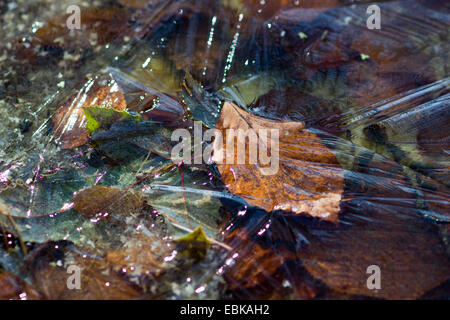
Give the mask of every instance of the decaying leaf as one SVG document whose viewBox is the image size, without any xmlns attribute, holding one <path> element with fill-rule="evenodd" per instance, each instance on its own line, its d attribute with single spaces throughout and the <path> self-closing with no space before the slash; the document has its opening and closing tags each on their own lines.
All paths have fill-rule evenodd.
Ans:
<svg viewBox="0 0 450 320">
<path fill-rule="evenodd" d="M 289 224 L 299 217 L 274 214 L 267 214 L 264 210 L 257 208 L 245 208 L 232 206 L 225 209 L 239 210 L 239 215 L 232 215 L 223 226 L 224 239 L 225 243 L 233 248 L 224 268 L 224 278 L 233 297 L 240 299 L 313 299 L 324 287 L 310 276 L 303 266 L 301 261 L 297 259 L 295 252 L 292 247 L 296 240 Z"/>
<path fill-rule="evenodd" d="M 160 275 L 164 269 L 163 265 L 165 257 L 170 256 L 172 249 L 162 240 L 157 235 L 148 233 L 149 232 L 143 233 L 136 232 L 134 235 L 130 235 L 124 246 L 119 250 L 109 252 L 106 256 L 106 261 L 110 264 L 112 269 L 118 272 L 125 272 L 131 277 L 135 276 L 139 277 L 144 275 L 146 279 L 154 279 Z"/>
<path fill-rule="evenodd" d="M 433 202 L 444 204 L 445 200 L 442 195 L 425 188 L 413 187 L 407 171 L 395 162 L 377 155 L 370 156 L 367 152 L 349 163 L 353 163 L 351 174 L 346 175 L 346 185 L 345 198 L 350 200 L 342 204 L 340 224 L 332 228 L 319 224 L 300 224 L 292 219 L 279 229 L 290 235 L 297 248 L 297 256 L 311 275 L 333 289 L 341 293 L 389 299 L 415 299 L 445 282 L 449 276 L 450 267 L 445 251 L 445 247 L 438 234 L 436 224 L 431 224 L 421 216 L 421 210 L 417 208 L 423 205 L 423 200 L 418 199 L 422 192 L 431 198 L 426 201 L 430 215 L 434 215 L 432 207 Z M 379 266 L 381 271 L 381 290 L 370 290 L 366 285 L 368 277 L 367 268 L 372 265 Z M 273 243 L 286 239 L 280 231 Z M 440 217 L 444 221 L 445 217 L 443 213 Z M 273 222 L 270 228 L 276 228 Z"/>
<path fill-rule="evenodd" d="M 380 209 L 375 211 L 373 206 L 364 206 L 364 210 L 368 211 L 364 221 L 347 220 L 347 224 L 352 226 L 328 231 L 327 236 L 309 236 L 310 244 L 307 249 L 298 250 L 298 256 L 312 276 L 322 281 L 335 290 L 349 294 L 361 295 L 387 299 L 416 299 L 448 280 L 450 273 L 450 267 L 445 254 L 445 248 L 432 226 L 427 225 L 416 216 L 408 215 L 403 212 L 383 212 L 386 207 L 377 203 Z M 366 285 L 369 275 L 366 270 L 372 265 L 379 266 L 381 273 L 381 290 L 370 290 Z M 353 207 L 350 211 L 357 209 Z"/>
<path fill-rule="evenodd" d="M 0 106 L 7 111 L 17 109 L 0 128 L 0 195 L 14 215 L 0 214 L 0 272 L 0 299 L 71 299 L 200 298 L 223 297 L 259 299 L 366 298 L 411 299 L 443 295 L 448 299 L 450 238 L 449 194 L 448 69 L 448 6 L 438 0 L 378 1 L 382 13 L 382 30 L 368 30 L 368 0 L 358 4 L 353 0 L 198 0 L 194 1 L 142 0 L 105 1 L 100 8 L 81 9 L 81 30 L 67 30 L 67 14 L 47 12 L 52 18 L 40 23 L 32 3 L 30 14 L 24 14 L 25 8 L 0 3 L 0 21 L 22 21 L 27 27 L 17 34 L 8 32 L 6 42 L 0 45 L 0 65 L 8 67 L 0 84 Z M 221 177 L 212 166 L 170 162 L 172 143 L 170 136 L 173 128 L 192 128 L 193 118 L 222 134 L 222 143 L 216 134 L 212 154 Z M 55 106 L 51 84 L 35 87 L 59 72 L 61 94 L 71 94 L 70 85 L 88 73 L 89 80 L 70 98 L 65 97 L 52 119 L 54 132 L 49 139 L 43 123 Z M 381 289 L 368 289 L 368 266 L 381 267 Z M 70 265 L 81 269 L 81 289 L 70 289 Z M 67 150 L 91 142 L 93 148 L 81 148 L 70 158 L 71 151 L 59 152 L 59 148 L 41 148 L 54 141 Z M 29 138 L 13 147 L 20 132 Z M 105 69 L 115 80 L 99 78 Z M 17 276 L 3 270 L 17 270 L 24 263 Z"/>
<path fill-rule="evenodd" d="M 85 107 L 97 106 L 99 108 L 111 108 L 115 110 L 120 111 L 126 108 L 126 104 L 124 96 L 117 84 L 113 83 L 107 86 L 93 86 L 93 80 L 89 80 L 83 87 L 79 93 L 72 95 L 66 103 L 57 110 L 53 118 L 54 133 L 55 137 L 59 139 L 63 148 L 70 149 L 83 145 L 88 142 L 89 136 L 89 131 L 86 126 L 86 118 L 84 112 Z"/>
<path fill-rule="evenodd" d="M 132 299 L 140 296 L 144 293 L 138 286 L 110 268 L 106 262 L 99 258 L 89 256 L 80 254 L 70 243 L 63 241 L 57 242 L 48 242 L 39 247 L 32 253 L 31 260 L 26 264 L 26 269 L 32 277 L 34 286 L 44 297 L 44 299 L 61 300 L 109 299 L 113 300 Z M 76 286 L 75 273 L 79 271 L 80 278 L 79 289 L 73 286 Z M 68 272 L 70 266 L 74 267 Z M 68 284 L 74 287 L 69 288 Z"/>
<path fill-rule="evenodd" d="M 50 18 L 44 25 L 35 32 L 34 36 L 44 45 L 61 45 L 65 48 L 90 47 L 93 44 L 106 44 L 114 39 L 121 38 L 126 35 L 130 35 L 132 29 L 130 25 L 126 23 L 130 18 L 130 14 L 127 10 L 119 8 L 83 8 L 80 13 L 81 21 L 80 25 L 84 32 L 79 31 L 74 33 L 68 32 L 67 23 L 70 14 L 66 14 Z"/>
<path fill-rule="evenodd" d="M 74 209 L 79 213 L 87 218 L 92 218 L 99 215 L 105 217 L 105 214 L 126 215 L 134 212 L 143 204 L 143 198 L 138 192 L 133 190 L 127 191 L 122 190 L 112 187 L 97 185 L 79 191 L 73 198 Z"/>
<path fill-rule="evenodd" d="M 238 229 L 228 234 L 225 241 L 239 254 L 235 260 L 234 264 L 226 270 L 225 276 L 230 289 L 234 290 L 244 288 L 252 288 L 263 284 L 274 275 L 277 270 L 284 262 L 284 257 L 278 254 L 268 247 L 249 239 L 245 231 L 241 229 Z"/>
<path fill-rule="evenodd" d="M 6 272 L 0 274 L 0 300 L 33 300 L 40 299 L 39 293 L 27 283 L 12 273 Z"/>
<path fill-rule="evenodd" d="M 340 123 L 340 116 L 342 103 L 337 102 L 329 99 L 317 97 L 299 89 L 294 87 L 289 87 L 282 90 L 271 90 L 267 93 L 261 96 L 253 103 L 249 107 L 252 111 L 257 111 L 260 116 L 267 117 L 274 119 L 287 119 L 293 121 L 302 121 L 306 126 L 311 127 L 318 128 L 327 132 L 337 133 L 342 130 Z"/>
<path fill-rule="evenodd" d="M 219 78 L 223 77 L 224 69 L 224 63 L 226 59 L 227 51 L 226 43 L 230 42 L 231 33 L 230 26 L 226 24 L 220 19 L 224 12 L 217 18 L 215 13 L 209 12 L 202 13 L 198 12 L 190 15 L 189 19 L 181 20 L 179 27 L 186 31 L 177 35 L 174 41 L 169 44 L 168 52 L 174 62 L 177 69 L 187 71 L 192 74 L 194 78 L 201 82 L 204 86 L 216 87 Z M 208 40 L 210 36 L 209 33 L 210 25 L 199 21 L 214 19 L 213 16 L 217 19 L 216 25 L 218 32 L 215 34 L 214 41 Z M 186 42 L 186 49 L 181 52 L 178 48 L 181 42 Z M 198 23 L 196 29 L 191 29 L 194 24 Z"/>
<path fill-rule="evenodd" d="M 64 241 L 46 243 L 30 254 L 31 258 L 27 268 L 33 276 L 36 285 L 46 298 L 53 299 L 132 299 L 144 294 L 158 295 L 162 286 L 153 287 L 154 283 L 165 270 L 165 259 L 172 254 L 171 242 L 165 233 L 164 220 L 150 205 L 136 197 L 134 191 L 123 191 L 109 187 L 95 186 L 89 189 L 80 191 L 74 198 L 75 210 L 89 218 L 95 215 L 96 219 L 91 219 L 92 222 L 112 216 L 119 218 L 118 220 L 104 220 L 115 230 L 121 230 L 118 234 L 113 233 L 106 251 L 93 255 L 101 244 L 96 243 L 96 249 L 85 247 L 80 247 Z M 66 269 L 71 265 L 81 268 L 81 293 L 74 293 L 55 283 L 64 276 L 69 278 Z M 81 251 L 85 249 L 90 252 Z"/>
<path fill-rule="evenodd" d="M 217 138 L 214 142 L 214 157 L 222 180 L 231 192 L 242 197 L 250 203 L 270 211 L 279 209 L 284 211 L 312 216 L 336 223 L 338 219 L 339 205 L 342 197 L 344 176 L 335 156 L 323 143 L 317 135 L 305 128 L 302 122 L 274 121 L 254 116 L 231 103 L 225 102 L 221 112 L 221 117 L 215 128 L 223 133 L 225 143 L 221 144 Z M 271 166 L 276 170 L 270 170 L 259 162 L 255 164 L 250 163 L 251 158 L 249 145 L 258 143 L 259 161 L 261 161 L 261 153 L 271 157 Z M 228 135 L 232 132 L 228 129 L 242 130 L 257 137 L 258 141 L 251 141 L 242 134 L 238 134 L 237 148 L 231 147 L 235 154 L 227 153 L 229 147 Z M 239 155 L 239 145 L 243 146 L 245 142 L 245 164 L 237 164 Z M 264 130 L 271 130 L 270 137 L 263 142 L 261 136 Z M 274 132 L 279 135 L 279 151 L 272 147 L 277 145 L 277 138 Z M 268 171 L 274 172 L 270 175 L 264 175 Z M 234 137 L 230 142 L 234 143 Z"/>
</svg>

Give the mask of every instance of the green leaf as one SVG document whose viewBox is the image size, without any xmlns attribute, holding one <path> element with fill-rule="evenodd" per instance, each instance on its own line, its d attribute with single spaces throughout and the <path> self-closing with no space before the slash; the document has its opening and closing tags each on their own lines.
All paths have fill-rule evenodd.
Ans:
<svg viewBox="0 0 450 320">
<path fill-rule="evenodd" d="M 180 244 L 179 249 L 184 255 L 193 259 L 199 261 L 205 258 L 209 245 L 213 243 L 208 239 L 201 226 L 199 226 L 193 231 L 187 235 L 183 237 L 173 240 Z"/>
<path fill-rule="evenodd" d="M 301 39 L 305 39 L 308 38 L 308 35 L 302 32 L 299 32 L 298 34 Z"/>
<path fill-rule="evenodd" d="M 368 59 L 371 57 L 369 55 L 362 53 L 361 52 L 361 56 L 360 54 L 362 61 L 363 59 L 363 61 Z"/>
<path fill-rule="evenodd" d="M 208 239 L 201 226 L 200 226 L 195 229 L 195 230 L 183 237 L 173 240 L 177 242 L 182 242 L 188 244 L 206 244 L 208 245 L 212 243 L 208 240 Z"/>
<path fill-rule="evenodd" d="M 138 122 L 142 118 L 137 114 L 132 114 L 124 110 L 120 111 L 110 108 L 104 108 L 96 106 L 93 106 L 84 108 L 84 113 L 86 117 L 87 121 L 86 128 L 92 133 L 100 128 L 108 128 L 112 124 L 122 119 L 130 118 Z"/>
</svg>

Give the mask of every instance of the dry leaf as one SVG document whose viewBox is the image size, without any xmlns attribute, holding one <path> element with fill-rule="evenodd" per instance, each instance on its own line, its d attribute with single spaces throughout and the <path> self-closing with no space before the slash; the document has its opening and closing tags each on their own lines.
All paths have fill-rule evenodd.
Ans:
<svg viewBox="0 0 450 320">
<path fill-rule="evenodd" d="M 338 219 L 339 206 L 343 190 L 344 174 L 336 159 L 335 155 L 325 146 L 318 136 L 306 129 L 301 122 L 273 121 L 254 116 L 231 103 L 227 102 L 223 106 L 220 119 L 215 127 L 226 137 L 228 129 L 235 129 L 250 130 L 260 138 L 260 129 L 271 129 L 279 131 L 279 155 L 275 155 L 275 150 L 267 149 L 271 154 L 273 163 L 278 163 L 278 171 L 272 175 L 264 175 L 259 164 L 249 164 L 249 139 L 245 140 L 245 164 L 229 164 L 230 161 L 225 160 L 223 164 L 217 163 L 220 159 L 226 159 L 227 139 L 224 139 L 225 143 L 221 146 L 217 139 L 214 142 L 214 157 L 222 180 L 231 192 L 242 197 L 251 204 L 261 207 L 268 211 L 278 209 L 299 214 L 304 214 L 336 223 Z M 271 136 L 266 144 L 267 146 L 271 145 L 275 137 Z M 257 147 L 264 152 L 263 143 L 259 142 Z M 234 163 L 237 163 L 237 151 L 234 155 Z"/>
<path fill-rule="evenodd" d="M 66 103 L 57 110 L 53 118 L 54 134 L 59 140 L 63 148 L 70 149 L 83 145 L 88 142 L 89 136 L 89 132 L 86 127 L 86 119 L 83 110 L 83 108 L 95 105 L 104 108 L 111 108 L 120 111 L 126 108 L 126 103 L 124 95 L 118 86 L 114 83 L 107 86 L 98 87 L 92 85 L 92 79 L 83 86 L 79 93 L 74 94 Z"/>
</svg>

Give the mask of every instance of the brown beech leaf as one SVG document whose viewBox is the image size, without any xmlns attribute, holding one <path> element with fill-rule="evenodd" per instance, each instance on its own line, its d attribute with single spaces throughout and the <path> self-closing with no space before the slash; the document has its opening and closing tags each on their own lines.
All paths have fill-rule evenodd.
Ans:
<svg viewBox="0 0 450 320">
<path fill-rule="evenodd" d="M 141 195 L 133 190 L 127 191 L 112 187 L 97 185 L 81 190 L 73 197 L 74 209 L 79 213 L 87 218 L 93 218 L 100 214 L 104 215 L 105 213 L 112 214 L 127 214 L 132 213 L 138 209 L 143 203 L 143 199 Z"/>
<path fill-rule="evenodd" d="M 268 211 L 279 209 L 285 211 L 317 217 L 334 223 L 338 222 L 339 205 L 343 191 L 344 174 L 334 154 L 328 149 L 317 135 L 305 128 L 302 122 L 277 121 L 264 119 L 253 115 L 241 109 L 234 104 L 226 102 L 223 107 L 216 129 L 222 132 L 224 144 L 220 144 L 219 139 L 215 139 L 213 148 L 214 156 L 222 180 L 231 192 L 242 197 L 251 204 L 261 207 Z M 270 154 L 272 169 L 262 165 L 260 161 L 252 165 L 249 139 L 240 134 L 238 140 L 245 139 L 245 164 L 237 164 L 240 149 L 235 146 L 234 159 L 231 154 L 226 154 L 227 147 L 231 149 L 228 142 L 230 134 L 230 129 L 240 129 L 258 136 L 259 161 L 261 153 L 266 155 Z M 266 142 L 261 138 L 262 130 L 267 130 L 271 129 Z M 275 132 L 279 132 L 279 154 L 276 153 L 276 136 Z M 243 140 L 236 143 L 243 146 Z"/>
<path fill-rule="evenodd" d="M 115 83 L 105 86 L 92 86 L 92 81 L 87 81 L 81 90 L 77 93 L 71 96 L 66 103 L 57 110 L 52 120 L 54 127 L 54 134 L 59 140 L 63 148 L 70 149 L 86 144 L 89 138 L 89 132 L 86 127 L 86 118 L 82 109 L 93 105 L 105 108 L 111 108 L 120 111 L 126 108 L 126 103 L 125 98 L 121 90 Z"/>
<path fill-rule="evenodd" d="M 29 299 L 35 300 L 40 299 L 39 293 L 33 288 L 24 281 L 12 273 L 8 272 L 3 272 L 5 273 L 0 273 L 0 300 L 31 300 Z"/>
</svg>

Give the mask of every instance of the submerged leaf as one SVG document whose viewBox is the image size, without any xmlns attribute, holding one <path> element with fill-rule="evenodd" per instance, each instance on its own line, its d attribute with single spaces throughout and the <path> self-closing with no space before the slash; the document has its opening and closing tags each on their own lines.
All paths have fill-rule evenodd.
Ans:
<svg viewBox="0 0 450 320">
<path fill-rule="evenodd" d="M 0 64 L 5 70 L 0 85 L 0 108 L 5 116 L 0 127 L 0 196 L 13 216 L 0 215 L 0 271 L 10 270 L 20 277 L 0 273 L 0 298 L 33 298 L 66 299 L 192 298 L 277 299 L 419 298 L 436 296 L 437 289 L 448 299 L 449 269 L 449 159 L 450 150 L 448 54 L 449 5 L 439 0 L 398 0 L 374 2 L 382 9 L 381 29 L 368 30 L 368 1 L 340 0 L 179 0 L 145 0 L 89 1 L 94 8 L 81 9 L 81 30 L 68 30 L 64 4 L 57 4 L 44 12 L 32 1 L 25 6 L 7 6 L 0 0 L 0 20 L 5 21 L 6 42 L 0 43 Z M 226 136 L 231 129 L 244 130 L 231 139 L 246 148 L 231 157 L 232 162 L 218 161 L 228 155 L 231 140 L 220 145 L 217 135 L 213 151 L 217 166 L 173 162 L 171 132 L 180 127 L 192 132 L 194 119 Z M 367 266 L 376 265 L 381 268 L 381 290 L 367 289 Z M 69 290 L 67 268 L 72 265 L 81 267 L 81 290 Z M 260 152 L 268 161 L 251 162 L 251 136 L 256 136 Z M 90 142 L 95 147 L 61 151 L 53 142 L 64 148 L 74 148 Z M 18 248 L 20 237 L 29 253 L 25 258 Z M 48 117 L 52 117 L 54 131 L 48 130 Z M 267 145 L 260 139 L 269 128 Z M 273 166 L 276 172 L 264 175 Z M 235 161 L 244 155 L 244 163 Z"/>
<path fill-rule="evenodd" d="M 251 288 L 259 285 L 263 285 L 265 281 L 273 276 L 278 268 L 283 264 L 284 259 L 281 255 L 270 248 L 248 238 L 245 230 L 237 229 L 228 234 L 225 239 L 228 245 L 232 246 L 234 250 L 238 252 L 239 255 L 234 264 L 226 270 L 225 276 L 230 288 L 234 290 L 241 288 Z"/>
<path fill-rule="evenodd" d="M 179 238 L 174 240 L 177 243 L 181 244 L 181 252 L 185 252 L 189 256 L 195 259 L 202 259 L 205 257 L 208 246 L 212 243 L 207 237 L 203 230 L 201 226 L 199 226 L 193 231 L 185 236 Z"/>
<path fill-rule="evenodd" d="M 445 249 L 433 226 L 428 225 L 416 215 L 399 206 L 385 205 L 375 201 L 371 204 L 365 204 L 361 200 L 351 203 L 345 211 L 347 218 L 336 230 L 327 230 L 325 234 L 318 228 L 311 228 L 308 235 L 309 245 L 296 253 L 312 276 L 322 281 L 335 290 L 349 294 L 361 295 L 387 299 L 416 299 L 448 280 L 450 273 L 450 266 L 445 255 Z M 372 265 L 379 266 L 381 273 L 381 290 L 370 290 L 366 284 L 368 277 L 367 268 Z M 355 216 L 360 210 L 364 210 L 364 217 L 359 219 Z M 299 235 L 303 231 L 299 230 L 293 232 Z"/>
<path fill-rule="evenodd" d="M 202 243 L 207 245 L 211 244 L 204 232 L 201 226 L 199 226 L 192 232 L 183 237 L 173 240 L 177 242 L 190 243 L 194 243 L 192 244 L 198 243 Z"/>
<path fill-rule="evenodd" d="M 40 299 L 39 293 L 33 288 L 24 281 L 12 273 L 6 272 L 0 274 L 0 300 L 35 300 Z"/>
<path fill-rule="evenodd" d="M 120 120 L 129 118 L 135 121 L 138 121 L 142 118 L 136 114 L 134 115 L 124 110 L 120 111 L 112 109 L 95 106 L 84 108 L 84 112 L 86 119 L 86 128 L 92 133 L 98 129 L 104 127 L 109 127 L 114 123 Z"/>
<path fill-rule="evenodd" d="M 107 253 L 106 260 L 116 272 L 125 272 L 130 276 L 135 277 L 145 276 L 147 279 L 152 280 L 158 277 L 164 270 L 163 264 L 165 256 L 170 256 L 172 249 L 162 240 L 155 234 L 150 234 L 146 231 L 147 234 L 135 232 L 133 235 L 128 235 L 129 237 L 123 247 L 118 250 L 112 251 Z"/>
<path fill-rule="evenodd" d="M 80 214 L 88 218 L 92 218 L 98 215 L 113 214 L 126 215 L 132 213 L 143 204 L 143 199 L 141 195 L 135 191 L 124 191 L 116 188 L 97 185 L 93 186 L 80 191 L 73 197 L 74 209 Z"/>
<path fill-rule="evenodd" d="M 81 254 L 69 243 L 65 241 L 49 242 L 36 249 L 32 254 L 32 259 L 27 263 L 26 268 L 32 277 L 33 283 L 39 292 L 43 295 L 45 299 L 58 300 L 69 300 L 110 299 L 114 300 L 133 299 L 137 298 L 143 294 L 142 290 L 135 284 L 128 280 L 123 276 L 111 269 L 107 263 L 99 258 Z M 80 282 L 79 288 L 69 288 L 68 284 L 77 285 L 73 274 L 79 270 Z M 68 269 L 71 265 L 73 269 Z"/>
<path fill-rule="evenodd" d="M 55 137 L 59 139 L 64 149 L 71 149 L 86 144 L 88 141 L 90 133 L 100 125 L 97 121 L 90 120 L 87 128 L 84 108 L 96 105 L 98 109 L 105 109 L 104 113 L 111 115 L 110 118 L 117 114 L 120 114 L 120 111 L 126 108 L 126 103 L 124 95 L 115 83 L 108 86 L 103 86 L 93 85 L 95 81 L 89 80 L 78 93 L 71 96 L 66 103 L 57 110 L 53 118 L 54 133 Z"/>
<path fill-rule="evenodd" d="M 279 209 L 285 211 L 303 214 L 337 223 L 340 202 L 342 197 L 344 176 L 335 156 L 323 143 L 317 135 L 305 128 L 302 122 L 273 121 L 254 116 L 231 103 L 226 102 L 223 107 L 220 119 L 215 128 L 221 131 L 227 142 L 222 145 L 217 138 L 214 142 L 214 153 L 213 160 L 215 160 L 223 182 L 227 185 L 230 191 L 242 197 L 250 203 L 263 208 L 268 211 Z M 258 144 L 260 162 L 256 164 L 251 164 L 251 144 Z M 231 134 L 231 130 L 245 130 L 238 134 L 237 149 L 229 144 L 234 144 L 234 137 L 229 141 L 227 135 Z M 261 154 L 266 155 L 268 150 L 271 158 L 271 169 L 266 165 L 261 165 Z M 260 137 L 264 130 L 271 131 L 271 137 L 265 141 Z M 236 164 L 241 156 L 245 156 L 245 164 Z M 245 146 L 244 155 L 239 154 L 239 148 Z M 234 153 L 226 154 L 228 147 Z M 250 140 L 245 138 L 245 134 L 249 134 Z"/>
<path fill-rule="evenodd" d="M 76 33 L 67 32 L 67 22 L 70 16 L 68 13 L 63 15 L 53 17 L 47 20 L 42 27 L 36 30 L 34 36 L 41 42 L 46 45 L 61 45 L 65 48 L 92 47 L 93 39 L 95 39 L 95 44 L 105 44 L 115 39 L 120 39 L 127 35 L 131 35 L 133 29 L 127 22 L 131 16 L 127 10 L 119 8 L 82 8 L 80 14 L 81 21 L 80 25 L 84 32 L 74 32 Z"/>
</svg>

